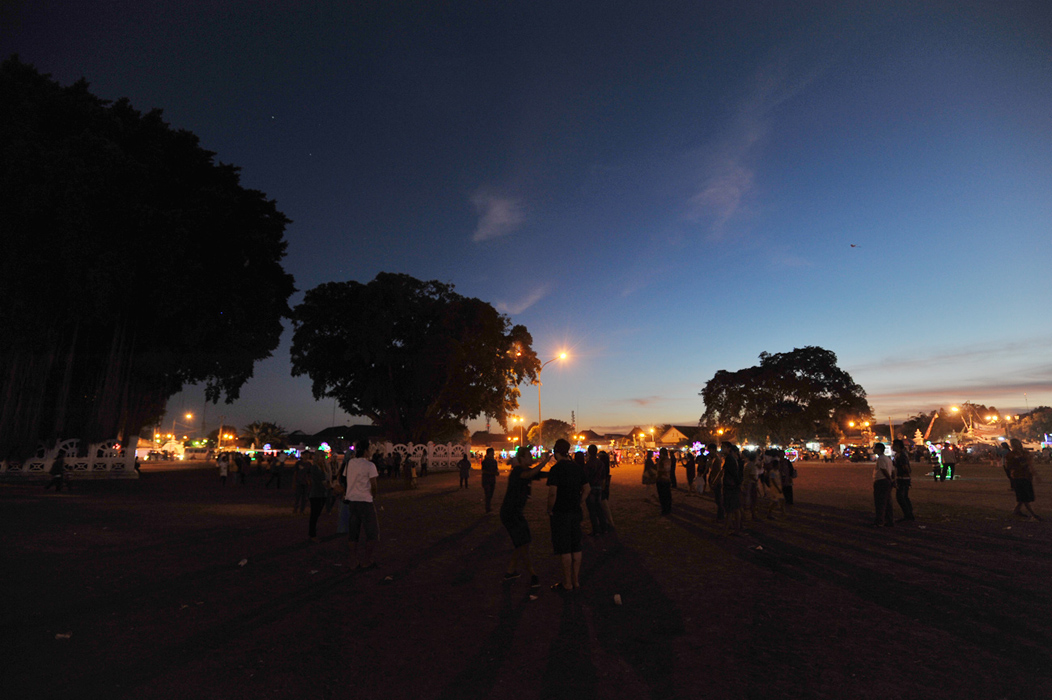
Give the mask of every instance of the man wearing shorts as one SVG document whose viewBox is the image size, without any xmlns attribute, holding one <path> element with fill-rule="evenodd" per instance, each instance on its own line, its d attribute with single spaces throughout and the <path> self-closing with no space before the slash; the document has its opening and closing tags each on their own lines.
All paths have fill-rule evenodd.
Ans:
<svg viewBox="0 0 1052 700">
<path fill-rule="evenodd" d="M 350 508 L 349 537 L 356 562 L 355 570 L 360 571 L 378 568 L 374 556 L 376 544 L 378 540 L 378 524 L 375 503 L 378 491 L 377 486 L 378 470 L 373 462 L 363 457 L 355 457 L 347 461 L 345 472 L 347 486 L 344 499 Z M 368 453 L 368 441 L 361 441 L 355 445 L 354 455 L 364 455 Z M 359 546 L 359 541 L 363 530 L 365 535 L 365 543 Z"/>
<path fill-rule="evenodd" d="M 551 534 L 554 552 L 560 557 L 564 580 L 551 586 L 553 591 L 568 591 L 580 588 L 579 575 L 582 558 L 582 532 L 583 504 L 590 490 L 583 466 L 575 463 L 569 456 L 570 443 L 564 439 L 558 439 L 552 449 L 557 462 L 550 470 L 547 482 L 549 489 L 547 509 L 551 525 Z"/>
</svg>

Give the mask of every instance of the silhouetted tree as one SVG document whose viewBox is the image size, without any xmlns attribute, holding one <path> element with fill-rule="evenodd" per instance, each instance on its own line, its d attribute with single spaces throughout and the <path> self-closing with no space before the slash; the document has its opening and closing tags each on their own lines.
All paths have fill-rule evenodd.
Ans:
<svg viewBox="0 0 1052 700">
<path fill-rule="evenodd" d="M 706 408 L 699 424 L 710 430 L 734 428 L 738 438 L 764 443 L 768 438 L 773 442 L 784 444 L 794 439 L 805 439 L 819 432 L 836 432 L 848 418 L 869 418 L 872 414 L 865 392 L 848 374 L 837 366 L 835 353 L 816 346 L 809 346 L 778 354 L 761 353 L 759 365 L 732 372 L 720 370 L 706 384 L 701 392 Z"/>
<path fill-rule="evenodd" d="M 309 375 L 315 398 L 335 397 L 343 410 L 352 415 L 368 417 L 394 441 L 423 442 L 461 433 L 463 422 L 486 413 L 506 429 L 507 419 L 518 406 L 519 384 L 535 379 L 539 365 L 531 346 L 533 340 L 524 326 L 514 326 L 488 303 L 456 294 L 452 286 L 435 281 L 424 282 L 403 274 L 381 273 L 367 285 L 354 281 L 323 284 L 309 291 L 293 312 L 292 375 Z"/>
<path fill-rule="evenodd" d="M 91 94 L 83 80 L 65 88 L 13 57 L 0 64 L 0 210 L 3 250 L 0 256 L 0 440 L 0 457 L 27 453 L 40 441 L 72 436 L 91 441 L 136 434 L 162 413 L 166 400 L 188 383 L 204 382 L 209 399 L 235 399 L 257 360 L 268 357 L 278 342 L 294 281 L 283 269 L 285 217 L 263 193 L 240 187 L 238 168 L 213 162 L 214 154 L 201 148 L 194 133 L 169 128 L 158 109 L 142 115 L 125 99 L 110 103 Z"/>
</svg>

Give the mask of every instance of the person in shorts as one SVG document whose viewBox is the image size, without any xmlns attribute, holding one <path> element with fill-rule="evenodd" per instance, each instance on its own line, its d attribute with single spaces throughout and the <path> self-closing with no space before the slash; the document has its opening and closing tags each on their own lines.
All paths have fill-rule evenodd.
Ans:
<svg viewBox="0 0 1052 700">
<path fill-rule="evenodd" d="M 583 466 L 573 461 L 569 456 L 570 444 L 566 439 L 558 439 L 555 444 L 553 450 L 557 463 L 550 469 L 547 482 L 549 489 L 547 508 L 551 526 L 551 535 L 554 552 L 560 557 L 564 581 L 551 586 L 553 591 L 568 591 L 580 588 L 579 575 L 582 558 L 582 534 L 583 504 L 590 490 Z"/>
<path fill-rule="evenodd" d="M 355 570 L 360 571 L 378 568 L 375 558 L 375 550 L 378 539 L 378 523 L 376 508 L 378 470 L 373 462 L 360 456 L 347 460 L 344 472 L 347 486 L 344 499 L 350 508 L 349 538 L 356 563 Z M 368 441 L 361 441 L 355 445 L 354 455 L 363 455 L 368 453 Z M 364 531 L 365 543 L 360 545 L 360 537 Z"/>
<path fill-rule="evenodd" d="M 525 446 L 520 446 L 515 456 L 510 460 L 511 472 L 508 477 L 507 488 L 500 510 L 500 520 L 510 536 L 514 549 L 503 578 L 506 583 L 520 577 L 519 565 L 522 565 L 530 575 L 531 595 L 535 596 L 539 593 L 540 583 L 533 566 L 530 554 L 531 532 L 523 511 L 531 494 L 531 484 L 539 475 L 541 470 L 549 461 L 551 457 L 550 453 L 545 455 L 543 459 L 531 466 L 532 458 L 529 449 Z"/>
</svg>

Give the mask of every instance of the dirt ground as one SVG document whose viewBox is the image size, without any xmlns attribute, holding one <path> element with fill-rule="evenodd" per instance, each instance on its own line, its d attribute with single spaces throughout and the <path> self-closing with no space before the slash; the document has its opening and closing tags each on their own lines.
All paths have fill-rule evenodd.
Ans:
<svg viewBox="0 0 1052 700">
<path fill-rule="evenodd" d="M 788 518 L 746 523 L 746 536 L 729 538 L 714 521 L 714 502 L 676 491 L 672 517 L 660 518 L 654 493 L 643 488 L 635 465 L 615 469 L 612 499 L 617 531 L 585 542 L 582 592 L 566 596 L 547 591 L 558 575 L 544 512 L 544 487 L 536 487 L 528 509 L 544 594 L 529 602 L 527 577 L 508 585 L 500 582 L 511 546 L 496 514 L 484 515 L 477 471 L 465 491 L 452 473 L 429 475 L 414 491 L 382 479 L 380 569 L 354 574 L 345 537 L 335 535 L 335 514 L 323 516 L 318 544 L 307 541 L 307 516 L 293 514 L 291 484 L 267 490 L 254 474 L 247 485 L 221 486 L 215 470 L 146 467 L 140 481 L 74 483 L 73 492 L 45 493 L 40 485 L 0 484 L 1 698 L 734 698 L 1052 698 L 1052 485 L 1036 482 L 1038 522 L 1011 519 L 1014 498 L 999 467 L 964 465 L 953 483 L 914 478 L 915 524 L 873 529 L 869 465 L 800 463 L 795 507 Z"/>
</svg>

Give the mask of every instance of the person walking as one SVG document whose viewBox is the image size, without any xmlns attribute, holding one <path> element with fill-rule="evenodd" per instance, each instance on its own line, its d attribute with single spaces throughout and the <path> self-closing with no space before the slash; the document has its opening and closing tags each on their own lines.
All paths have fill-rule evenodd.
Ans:
<svg viewBox="0 0 1052 700">
<path fill-rule="evenodd" d="M 892 444 L 893 458 L 893 464 L 895 472 L 895 481 L 896 499 L 903 514 L 901 521 L 915 521 L 912 504 L 909 497 L 909 491 L 911 487 L 911 464 L 902 439 L 895 439 Z"/>
<path fill-rule="evenodd" d="M 523 510 L 530 497 L 532 482 L 539 477 L 541 470 L 551 460 L 551 453 L 547 453 L 535 464 L 527 446 L 520 446 L 509 463 L 511 470 L 507 482 L 507 486 L 499 512 L 501 522 L 512 540 L 513 552 L 502 580 L 506 582 L 516 579 L 521 575 L 520 567 L 524 568 L 530 575 L 531 598 L 536 598 L 540 591 L 540 583 L 533 566 L 530 553 L 531 533 Z"/>
<path fill-rule="evenodd" d="M 1006 457 L 1006 465 L 1016 497 L 1017 503 L 1012 515 L 1025 519 L 1029 517 L 1021 511 L 1025 507 L 1032 519 L 1040 521 L 1041 519 L 1033 510 L 1030 504 L 1035 500 L 1033 485 L 1034 472 L 1030 457 L 1026 452 L 1019 438 L 1009 438 L 1010 450 Z"/>
<path fill-rule="evenodd" d="M 583 516 L 583 504 L 588 495 L 590 488 L 582 466 L 574 462 L 569 456 L 570 443 L 561 437 L 552 448 L 557 463 L 550 469 L 547 482 L 548 488 L 547 512 L 550 520 L 553 549 L 560 560 L 564 580 L 551 586 L 553 591 L 568 591 L 580 589 L 579 577 L 582 560 L 582 542 L 581 523 Z"/>
<path fill-rule="evenodd" d="M 356 457 L 348 460 L 345 468 L 346 488 L 344 500 L 349 507 L 349 530 L 348 535 L 356 565 L 354 571 L 360 571 L 376 569 L 375 552 L 379 537 L 376 503 L 378 495 L 378 470 L 373 462 L 363 457 Z M 368 450 L 368 442 L 363 440 L 355 445 L 355 455 L 366 455 Z M 364 533 L 365 543 L 361 544 L 360 540 Z"/>
<path fill-rule="evenodd" d="M 55 487 L 56 493 L 61 492 L 66 476 L 64 457 L 61 455 L 57 455 L 49 470 L 50 479 L 44 488 L 45 492 L 53 486 Z"/>
<path fill-rule="evenodd" d="M 495 490 L 497 477 L 499 473 L 499 466 L 494 456 L 494 449 L 491 447 L 487 449 L 481 464 L 482 478 L 482 485 L 484 497 L 485 512 L 490 514 L 492 498 Z"/>
<path fill-rule="evenodd" d="M 877 527 L 883 526 L 890 527 L 894 525 L 891 501 L 891 493 L 895 479 L 895 469 L 891 459 L 885 455 L 886 447 L 882 442 L 876 442 L 873 449 L 877 456 L 873 474 L 873 488 L 875 512 L 875 520 L 872 526 Z"/>
<path fill-rule="evenodd" d="M 222 485 L 225 486 L 227 481 L 229 470 L 229 457 L 226 453 L 222 453 L 217 462 L 218 470 Z"/>
<path fill-rule="evenodd" d="M 657 472 L 656 481 L 656 487 L 661 509 L 661 515 L 666 516 L 671 514 L 672 502 L 672 484 L 671 479 L 672 463 L 667 448 L 662 447 L 659 452 L 659 456 L 656 467 Z"/>
</svg>

